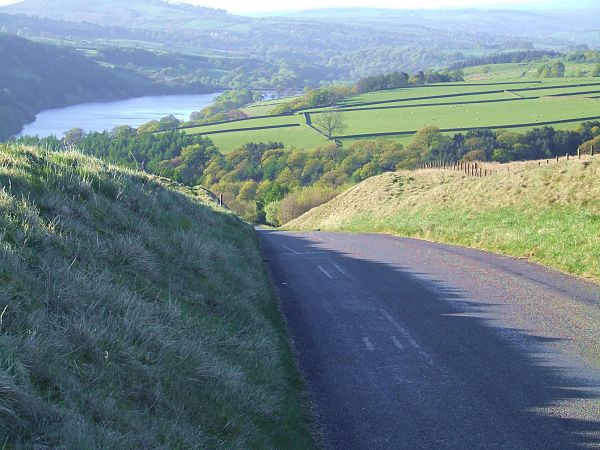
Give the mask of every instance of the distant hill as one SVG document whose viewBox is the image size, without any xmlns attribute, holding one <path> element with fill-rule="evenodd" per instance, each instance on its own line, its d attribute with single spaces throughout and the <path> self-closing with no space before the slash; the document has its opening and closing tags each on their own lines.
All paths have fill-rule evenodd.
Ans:
<svg viewBox="0 0 600 450">
<path fill-rule="evenodd" d="M 557 1 L 552 9 L 539 3 L 532 3 L 518 6 L 512 5 L 498 5 L 492 8 L 451 8 L 429 9 L 388 9 L 366 8 L 336 8 L 308 10 L 293 14 L 290 16 L 345 23 L 368 23 L 385 28 L 401 25 L 410 25 L 430 28 L 469 32 L 478 32 L 502 36 L 537 36 L 541 33 L 548 35 L 569 30 L 598 29 L 596 13 L 600 15 L 600 3 L 575 0 L 572 4 Z"/>
<path fill-rule="evenodd" d="M 229 15 L 223 10 L 200 7 L 187 4 L 178 4 L 170 3 L 160 0 L 129 0 L 125 2 L 114 0 L 27 0 L 0 8 L 0 11 L 12 14 L 22 14 L 52 19 L 67 20 L 77 22 L 86 22 L 110 26 L 122 26 L 131 28 L 150 27 L 192 26 L 200 19 L 237 22 L 244 22 L 243 18 Z"/>
<path fill-rule="evenodd" d="M 0 33 L 0 87 L 0 141 L 19 131 L 24 124 L 34 119 L 36 113 L 44 109 L 63 106 L 91 100 L 125 98 L 155 91 L 152 82 L 129 72 L 113 70 L 102 66 L 80 54 L 68 49 L 33 42 L 20 38 Z"/>
<path fill-rule="evenodd" d="M 360 77 L 398 70 L 410 72 L 444 67 L 464 58 L 467 53 L 487 54 L 503 50 L 541 48 L 565 51 L 579 45 L 600 46 L 600 35 L 596 19 L 598 7 L 583 0 L 575 0 L 574 5 L 584 4 L 590 6 L 563 9 L 503 8 L 390 9 L 354 8 L 320 9 L 278 16 L 252 17 L 233 15 L 221 10 L 158 0 L 133 0 L 125 2 L 114 0 L 26 0 L 0 8 L 0 29 L 31 38 L 65 40 L 78 49 L 83 40 L 86 47 L 106 45 L 131 46 L 210 56 L 259 60 L 262 64 L 260 69 L 252 72 L 258 76 L 248 79 L 249 68 L 238 66 L 231 76 L 218 76 L 216 71 L 203 73 L 200 77 L 228 85 L 249 87 L 264 86 L 302 89 L 307 85 L 316 86 L 323 82 L 339 80 L 355 80 Z M 219 71 L 223 68 L 215 62 L 214 69 Z"/>
</svg>

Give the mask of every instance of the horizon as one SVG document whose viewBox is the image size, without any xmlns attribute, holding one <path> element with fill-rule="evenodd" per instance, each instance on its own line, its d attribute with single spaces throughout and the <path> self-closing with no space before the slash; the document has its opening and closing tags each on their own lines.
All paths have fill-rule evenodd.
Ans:
<svg viewBox="0 0 600 450">
<path fill-rule="evenodd" d="M 232 14 L 267 15 L 287 14 L 310 10 L 331 9 L 337 8 L 341 9 L 358 8 L 403 10 L 468 8 L 479 7 L 483 8 L 514 7 L 531 5 L 554 6 L 564 3 L 556 0 L 434 0 L 425 0 L 417 4 L 406 0 L 376 0 L 368 2 L 364 0 L 329 0 L 325 2 L 318 0 L 303 0 L 294 3 L 294 7 L 282 7 L 281 2 L 277 0 L 260 0 L 250 3 L 244 3 L 240 7 L 240 2 L 233 0 L 163 0 L 167 3 L 181 3 L 192 4 L 196 6 L 223 9 Z M 0 7 L 24 2 L 26 0 L 0 0 Z"/>
</svg>

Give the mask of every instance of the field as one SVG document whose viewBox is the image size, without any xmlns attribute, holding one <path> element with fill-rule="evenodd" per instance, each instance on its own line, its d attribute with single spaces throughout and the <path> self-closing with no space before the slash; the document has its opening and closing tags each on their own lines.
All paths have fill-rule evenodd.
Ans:
<svg viewBox="0 0 600 450">
<path fill-rule="evenodd" d="M 217 134 L 208 136 L 215 144 L 220 149 L 226 152 L 239 147 L 249 142 L 281 142 L 290 147 L 309 150 L 325 144 L 327 142 L 324 137 L 305 125 L 299 127 L 274 129 L 268 129 L 253 131 L 248 131 L 241 133 L 229 133 Z"/>
<path fill-rule="evenodd" d="M 448 83 L 375 92 L 347 98 L 340 106 L 347 128 L 334 134 L 345 143 L 361 138 L 389 137 L 405 141 L 420 128 L 429 125 L 436 125 L 444 131 L 450 133 L 483 127 L 492 128 L 514 128 L 517 132 L 548 124 L 558 129 L 574 129 L 578 122 L 600 118 L 600 80 L 592 78 L 571 78 L 547 80 L 514 78 L 501 80 Z M 278 141 L 290 146 L 309 149 L 326 143 L 326 139 L 313 129 L 305 125 L 304 112 L 309 112 L 314 123 L 323 109 L 317 108 L 297 113 L 293 115 L 251 119 L 223 124 L 186 129 L 187 133 L 207 133 L 222 151 L 227 152 L 249 142 Z M 274 102 L 270 101 L 265 103 L 252 105 L 248 110 L 256 109 L 262 114 L 269 111 Z M 285 125 L 296 126 L 283 128 L 271 128 Z M 245 128 L 260 128 L 251 130 Z"/>
<path fill-rule="evenodd" d="M 0 145 L 0 447 L 4 449 L 49 448 L 87 449 L 98 448 L 313 448 L 300 399 L 301 385 L 295 370 L 282 321 L 262 261 L 253 228 L 233 214 L 195 196 L 191 190 L 164 179 L 116 167 L 74 152 L 55 153 L 29 148 Z"/>
<path fill-rule="evenodd" d="M 314 209 L 287 224 L 285 228 L 305 230 L 337 230 L 387 233 L 483 249 L 514 256 L 527 258 L 567 272 L 600 281 L 600 187 L 597 181 L 600 176 L 600 157 L 588 157 L 581 160 L 562 161 L 549 164 L 521 163 L 493 166 L 499 172 L 485 178 L 476 178 L 450 170 L 424 170 L 383 174 L 369 179 L 345 192 L 328 203 Z"/>
<path fill-rule="evenodd" d="M 518 79 L 522 81 L 537 80 L 536 73 L 538 69 L 545 62 L 529 62 L 527 63 L 517 63 L 495 64 L 469 67 L 464 70 L 466 79 L 470 81 L 491 81 L 499 79 Z M 565 62 L 565 74 L 567 77 L 588 76 L 596 65 L 593 63 L 583 63 Z"/>
</svg>

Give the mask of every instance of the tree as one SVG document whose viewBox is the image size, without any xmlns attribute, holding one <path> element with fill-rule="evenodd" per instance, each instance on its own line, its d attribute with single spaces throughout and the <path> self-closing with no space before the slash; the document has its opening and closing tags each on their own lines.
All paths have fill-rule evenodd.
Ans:
<svg viewBox="0 0 600 450">
<path fill-rule="evenodd" d="M 552 64 L 551 69 L 551 76 L 554 78 L 563 78 L 565 75 L 565 66 L 563 62 L 557 61 Z"/>
<path fill-rule="evenodd" d="M 537 73 L 537 77 L 542 78 L 549 78 L 551 75 L 551 71 L 550 67 L 546 64 L 544 64 L 538 68 Z"/>
<path fill-rule="evenodd" d="M 79 144 L 86 137 L 86 133 L 83 129 L 79 128 L 74 128 L 64 133 L 63 142 L 65 146 L 75 146 Z"/>
<path fill-rule="evenodd" d="M 342 113 L 338 109 L 332 108 L 325 111 L 317 115 L 317 118 L 313 122 L 316 127 L 327 137 L 327 139 L 331 140 L 334 133 L 343 131 L 346 127 L 346 125 Z"/>
<path fill-rule="evenodd" d="M 247 180 L 241 187 L 238 195 L 238 199 L 244 201 L 248 201 L 252 200 L 256 197 L 257 189 L 257 183 L 251 180 Z"/>
<path fill-rule="evenodd" d="M 160 129 L 165 131 L 177 129 L 180 125 L 181 123 L 179 119 L 178 119 L 173 115 L 169 115 L 160 119 L 159 123 L 160 125 Z"/>
</svg>

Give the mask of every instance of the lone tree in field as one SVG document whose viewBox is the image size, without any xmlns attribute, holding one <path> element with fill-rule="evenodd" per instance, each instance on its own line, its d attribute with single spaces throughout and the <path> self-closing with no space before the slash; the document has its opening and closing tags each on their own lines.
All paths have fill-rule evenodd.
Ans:
<svg viewBox="0 0 600 450">
<path fill-rule="evenodd" d="M 317 118 L 313 122 L 316 128 L 317 128 L 330 140 L 334 134 L 334 133 L 342 131 L 346 128 L 346 125 L 342 113 L 337 109 L 333 108 L 325 111 L 317 115 Z"/>
</svg>

